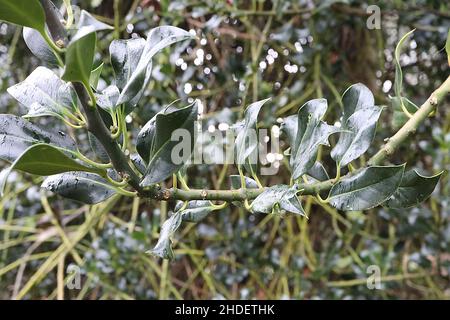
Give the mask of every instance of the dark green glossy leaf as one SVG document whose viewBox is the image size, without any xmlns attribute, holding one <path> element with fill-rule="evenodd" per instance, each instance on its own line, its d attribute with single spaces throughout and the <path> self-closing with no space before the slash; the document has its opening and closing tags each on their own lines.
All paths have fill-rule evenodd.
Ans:
<svg viewBox="0 0 450 320">
<path fill-rule="evenodd" d="M 370 209 L 386 201 L 397 189 L 401 182 L 405 165 L 397 166 L 374 166 L 363 169 L 351 176 L 343 178 L 336 184 L 332 188 L 329 195 L 329 200 L 330 204 L 339 209 L 349 211 Z"/>
<path fill-rule="evenodd" d="M 174 234 L 181 224 L 182 220 L 182 212 L 175 212 L 172 216 L 163 223 L 160 233 L 158 241 L 155 247 L 151 250 L 146 252 L 153 255 L 164 259 L 168 259 L 172 260 L 174 256 L 171 244 L 172 242 L 172 238 Z"/>
<path fill-rule="evenodd" d="M 92 68 L 95 50 L 96 42 L 96 32 L 90 33 L 76 41 L 71 41 L 67 49 L 66 56 L 66 67 L 63 74 L 62 79 L 66 81 L 79 82 L 83 83 L 86 87 L 89 86 L 89 81 Z"/>
<path fill-rule="evenodd" d="M 182 215 L 182 221 L 189 222 L 197 223 L 204 219 L 209 213 L 213 211 L 213 208 L 210 201 L 200 200 L 192 200 L 194 201 L 189 201 L 185 209 L 180 210 L 183 205 L 183 202 L 179 202 L 175 208 L 175 211 L 180 211 Z"/>
<path fill-rule="evenodd" d="M 146 42 L 144 38 L 134 38 L 136 39 L 118 40 L 114 40 L 110 46 L 111 63 L 115 72 L 116 85 L 120 90 L 124 89 L 130 79 L 132 74 L 135 72 L 144 49 Z M 150 76 L 151 72 L 151 64 L 147 69 L 140 82 L 144 83 L 146 76 Z M 141 88 L 136 95 L 136 103 L 137 103 L 144 90 Z"/>
<path fill-rule="evenodd" d="M 290 163 L 292 170 L 292 175 L 293 179 L 297 179 L 304 174 L 314 165 L 320 145 L 324 145 L 329 146 L 328 137 L 332 134 L 339 131 L 339 128 L 329 125 L 322 121 L 327 109 L 327 101 L 324 99 L 316 99 L 309 101 L 300 108 L 298 112 L 297 125 L 297 129 L 291 124 L 285 125 L 285 131 L 287 127 L 288 136 L 295 133 L 295 141 L 291 146 L 291 152 Z"/>
<path fill-rule="evenodd" d="M 91 71 L 89 82 L 92 88 L 96 89 L 98 85 L 99 80 L 103 69 L 104 63 L 101 63 L 98 67 Z"/>
<path fill-rule="evenodd" d="M 376 129 L 376 124 L 381 112 L 380 108 L 374 105 L 374 98 L 372 92 L 364 85 L 359 83 L 349 87 L 345 92 L 342 99 L 344 110 L 342 117 L 342 130 L 338 142 L 331 152 L 332 158 L 343 167 L 360 156 L 367 151 L 374 137 Z"/>
<path fill-rule="evenodd" d="M 41 187 L 67 198 L 89 204 L 94 204 L 99 203 L 113 196 L 116 192 L 107 182 L 106 180 L 95 174 L 84 172 L 68 172 L 63 174 L 53 175 L 46 178 L 41 186 Z"/>
<path fill-rule="evenodd" d="M 283 121 L 280 128 L 282 132 L 286 135 L 288 142 L 291 147 L 295 144 L 297 134 L 298 126 L 298 115 L 292 115 L 283 119 Z"/>
<path fill-rule="evenodd" d="M 114 28 L 104 23 L 99 21 L 86 11 L 85 10 L 81 10 L 80 18 L 77 24 L 76 31 L 71 40 L 71 43 L 75 42 L 89 34 L 94 33 L 97 31 L 106 30 L 113 30 Z"/>
<path fill-rule="evenodd" d="M 240 189 L 241 187 L 241 176 L 239 175 L 231 175 L 229 176 L 230 180 L 230 185 L 232 189 Z M 256 181 L 248 177 L 244 177 L 246 188 L 258 188 Z"/>
<path fill-rule="evenodd" d="M 147 163 L 150 158 L 150 154 L 152 149 L 152 144 L 154 140 L 156 129 L 156 115 L 152 118 L 143 126 L 138 135 L 136 145 L 136 150 L 143 160 Z"/>
<path fill-rule="evenodd" d="M 2 193 L 6 180 L 9 174 L 12 170 L 20 170 L 28 173 L 42 176 L 46 176 L 71 171 L 81 171 L 101 173 L 104 171 L 98 169 L 87 167 L 78 163 L 53 146 L 46 144 L 35 144 L 24 151 L 12 164 L 9 168 L 5 169 L 7 172 L 2 174 L 3 181 L 0 181 L 0 188 Z"/>
<path fill-rule="evenodd" d="M 177 42 L 194 38 L 190 33 L 177 27 L 167 26 L 163 26 L 152 29 L 149 33 L 143 50 L 141 40 L 135 41 L 116 41 L 112 43 L 110 48 L 111 58 L 118 81 L 118 87 L 123 87 L 119 99 L 118 104 L 129 102 L 134 106 L 138 101 L 149 82 L 151 73 L 151 63 L 153 56 L 166 47 Z"/>
<path fill-rule="evenodd" d="M 431 194 L 435 188 L 443 172 L 430 177 L 422 176 L 415 170 L 411 170 L 404 174 L 399 187 L 385 203 L 386 206 L 392 208 L 406 208 L 414 206 L 426 200 Z"/>
<path fill-rule="evenodd" d="M 101 161 L 106 163 L 110 161 L 110 159 L 105 149 L 98 139 L 92 134 L 93 133 L 88 132 L 88 138 L 91 149 L 97 158 Z"/>
<path fill-rule="evenodd" d="M 246 164 L 248 158 L 252 157 L 252 162 L 257 159 L 253 155 L 255 154 L 258 142 L 257 131 L 256 125 L 259 112 L 261 108 L 269 99 L 265 99 L 253 103 L 246 108 L 245 115 L 243 126 L 238 130 L 238 134 L 235 141 L 236 147 L 236 162 L 239 168 Z"/>
<path fill-rule="evenodd" d="M 46 176 L 69 171 L 82 171 L 96 173 L 103 173 L 103 170 L 85 166 L 68 157 L 60 150 L 48 144 L 36 144 L 27 149 L 12 165 L 13 169 L 20 170 L 35 175 Z"/>
<path fill-rule="evenodd" d="M 0 0 L 0 20 L 6 21 L 15 24 L 22 26 L 29 27 L 38 30 L 41 34 L 45 32 L 45 14 L 43 9 L 41 5 L 38 0 Z"/>
<path fill-rule="evenodd" d="M 117 108 L 118 104 L 117 103 L 120 93 L 118 88 L 114 85 L 111 85 L 106 88 L 99 94 L 96 94 L 97 104 L 99 106 L 106 111 L 110 112 L 110 113 L 114 112 Z"/>
<path fill-rule="evenodd" d="M 251 207 L 253 212 L 266 213 L 282 213 L 289 212 L 300 215 L 305 216 L 305 213 L 303 209 L 300 201 L 297 196 L 298 191 L 296 186 L 291 187 L 287 185 L 276 185 L 265 189 L 265 191 L 258 196 L 252 203 Z"/>
<path fill-rule="evenodd" d="M 146 170 L 146 165 L 142 158 L 141 158 L 139 154 L 135 153 L 134 153 L 132 154 L 131 154 L 130 158 L 134 165 L 138 170 L 140 173 L 144 175 Z"/>
<path fill-rule="evenodd" d="M 146 174 L 141 184 L 143 186 L 148 186 L 152 184 L 160 182 L 168 177 L 173 173 L 180 169 L 189 158 L 193 150 L 194 140 L 195 121 L 197 120 L 198 112 L 197 102 L 194 103 L 185 108 L 174 111 L 168 109 L 164 112 L 158 113 L 155 117 L 155 126 L 153 138 Z M 172 152 L 173 148 L 181 143 L 186 146 L 190 146 L 190 153 L 184 152 L 183 157 L 184 161 L 180 163 L 174 163 L 172 156 Z M 172 135 L 176 129 L 183 130 L 185 134 L 182 141 L 172 141 Z M 184 140 L 188 138 L 188 143 Z"/>
<path fill-rule="evenodd" d="M 370 107 L 375 105 L 374 97 L 371 91 L 364 85 L 360 83 L 358 83 L 351 86 L 344 92 L 342 100 L 343 105 L 344 109 L 342 117 L 342 124 L 344 125 L 350 116 L 357 111 L 365 107 Z"/>
<path fill-rule="evenodd" d="M 22 82 L 8 88 L 7 92 L 28 109 L 26 117 L 49 116 L 55 116 L 63 118 L 68 114 L 73 114 L 78 110 L 76 94 L 70 84 L 66 83 L 50 70 L 44 67 L 38 67 Z"/>
<path fill-rule="evenodd" d="M 330 179 L 330 178 L 326 170 L 322 164 L 323 163 L 317 162 L 315 162 L 313 166 L 307 171 L 307 174 L 308 176 L 316 181 L 324 181 Z"/>
<path fill-rule="evenodd" d="M 70 136 L 60 131 L 56 131 L 51 128 L 46 127 L 45 129 L 22 118 L 12 115 L 0 114 L 0 158 L 9 162 L 13 162 L 28 148 L 34 144 L 41 143 L 46 143 L 55 146 L 71 150 L 76 150 L 76 144 Z"/>
<path fill-rule="evenodd" d="M 27 46 L 34 55 L 45 62 L 53 66 L 57 66 L 58 64 L 57 60 L 54 54 L 40 33 L 36 30 L 28 27 L 23 27 L 23 37 L 25 42 Z"/>
</svg>

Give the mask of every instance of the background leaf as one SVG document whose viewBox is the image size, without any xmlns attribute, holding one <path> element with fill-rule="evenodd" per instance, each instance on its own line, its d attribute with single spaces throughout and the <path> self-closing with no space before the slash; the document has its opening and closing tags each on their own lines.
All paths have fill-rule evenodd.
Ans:
<svg viewBox="0 0 450 320">
<path fill-rule="evenodd" d="M 445 48 L 447 55 L 448 64 L 450 67 L 450 28 L 448 31 L 446 43 Z"/>
<path fill-rule="evenodd" d="M 405 124 L 409 119 L 409 118 L 402 109 L 402 102 L 403 104 L 404 108 L 411 114 L 413 114 L 417 111 L 419 107 L 413 103 L 413 102 L 408 99 L 404 97 L 399 98 L 397 97 L 392 97 L 391 99 L 391 103 L 393 111 L 392 126 L 395 128 L 399 128 Z M 402 101 L 401 103 L 400 98 Z"/>
<path fill-rule="evenodd" d="M 331 205 L 341 210 L 349 211 L 370 209 L 386 201 L 397 189 L 401 182 L 404 170 L 404 164 L 397 166 L 374 166 L 363 169 L 352 176 L 341 179 L 338 183 L 333 186 L 329 195 L 329 201 Z"/>
<path fill-rule="evenodd" d="M 230 182 L 230 187 L 233 189 L 240 189 L 241 187 L 241 176 L 239 175 L 231 175 L 229 176 Z M 245 181 L 246 188 L 258 188 L 256 181 L 248 177 L 244 177 Z"/>
<path fill-rule="evenodd" d="M 412 30 L 408 32 L 401 38 L 396 47 L 394 56 L 395 60 L 395 73 L 394 88 L 395 96 L 400 100 L 402 106 L 404 102 L 400 99 L 402 96 L 403 78 L 402 69 L 400 63 L 400 57 L 402 48 L 405 42 L 412 34 L 415 30 L 414 28 L 413 30 Z"/>
</svg>

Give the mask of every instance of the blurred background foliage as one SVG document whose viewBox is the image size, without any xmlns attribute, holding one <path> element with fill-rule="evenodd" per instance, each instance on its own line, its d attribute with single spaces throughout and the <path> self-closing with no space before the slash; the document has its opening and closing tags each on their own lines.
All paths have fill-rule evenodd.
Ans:
<svg viewBox="0 0 450 320">
<path fill-rule="evenodd" d="M 303 203 L 309 218 L 253 215 L 233 206 L 212 215 L 198 225 L 184 224 L 176 236 L 174 262 L 161 261 L 143 253 L 156 243 L 161 224 L 175 204 L 117 197 L 89 208 L 39 190 L 40 178 L 14 173 L 10 177 L 6 195 L 0 201 L 0 298 L 69 299 L 206 299 L 322 299 L 365 298 L 369 299 L 450 298 L 450 180 L 446 172 L 431 198 L 416 208 L 390 211 L 381 207 L 362 212 L 342 212 L 309 198 Z M 349 85 L 361 81 L 373 91 L 378 105 L 385 106 L 369 156 L 397 129 L 391 100 L 395 70 L 394 49 L 401 36 L 411 29 L 417 29 L 406 42 L 400 61 L 403 67 L 405 96 L 420 105 L 449 74 L 444 46 L 450 24 L 450 10 L 446 0 L 376 1 L 381 10 L 381 29 L 367 29 L 367 1 L 199 0 L 174 1 L 162 0 L 79 0 L 71 3 L 94 14 L 97 18 L 114 26 L 115 32 L 99 34 L 97 65 L 104 62 L 101 84 L 110 83 L 113 75 L 107 48 L 113 39 L 145 36 L 149 29 L 159 25 L 175 25 L 196 33 L 198 40 L 178 45 L 157 56 L 152 80 L 139 106 L 127 120 L 134 138 L 142 125 L 164 106 L 178 98 L 184 101 L 201 100 L 203 107 L 205 130 L 224 130 L 241 117 L 244 106 L 255 100 L 273 97 L 260 116 L 260 125 L 278 131 L 279 118 L 295 113 L 302 104 L 311 98 L 326 97 L 329 103 L 328 122 L 337 120 L 341 111 L 340 96 Z M 408 162 L 408 167 L 417 167 L 426 175 L 450 169 L 450 110 L 446 102 L 390 160 L 396 164 Z M 8 87 L 26 78 L 41 63 L 27 49 L 18 27 L 0 23 L 0 113 L 23 114 L 23 109 L 5 92 Z M 190 185 L 200 188 L 229 188 L 228 175 L 235 172 L 230 167 L 202 165 L 189 169 Z M 369 265 L 378 265 L 381 271 L 381 290 L 369 290 L 366 285 Z M 81 290 L 70 290 L 63 285 L 72 278 L 67 267 L 80 266 Z M 289 174 L 283 158 L 278 175 L 262 178 L 266 185 L 289 181 Z M 325 147 L 320 155 L 330 169 L 334 166 Z M 51 126 L 62 126 L 56 119 L 39 119 Z"/>
</svg>

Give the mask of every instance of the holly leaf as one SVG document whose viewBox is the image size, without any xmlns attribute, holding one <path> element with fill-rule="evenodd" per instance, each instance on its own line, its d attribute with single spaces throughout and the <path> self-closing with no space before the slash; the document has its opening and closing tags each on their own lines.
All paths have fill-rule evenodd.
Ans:
<svg viewBox="0 0 450 320">
<path fill-rule="evenodd" d="M 257 120 L 258 115 L 261 108 L 269 99 L 265 99 L 253 103 L 246 108 L 244 121 L 242 127 L 238 128 L 238 134 L 235 141 L 236 149 L 236 158 L 237 166 L 240 168 L 246 164 L 247 160 L 251 160 L 250 163 L 252 164 L 256 164 L 257 156 L 255 153 L 257 148 L 258 140 L 256 128 Z"/>
<path fill-rule="evenodd" d="M 324 145 L 329 146 L 328 137 L 332 134 L 341 130 L 339 128 L 329 125 L 322 120 L 327 110 L 327 101 L 324 99 L 314 99 L 306 103 L 299 109 L 297 119 L 297 129 L 291 124 L 285 125 L 285 131 L 287 126 L 288 135 L 295 134 L 295 141 L 291 147 L 291 152 L 290 163 L 292 170 L 292 175 L 293 179 L 297 179 L 307 172 L 314 165 L 320 145 Z"/>
<path fill-rule="evenodd" d="M 331 152 L 331 156 L 340 166 L 344 166 L 356 159 L 366 152 L 370 145 L 375 135 L 376 127 L 377 122 L 381 113 L 381 108 L 374 105 L 374 99 L 372 94 L 368 88 L 362 84 L 355 84 L 345 91 L 343 98 L 344 111 L 342 117 L 342 130 L 338 142 Z"/>
<path fill-rule="evenodd" d="M 53 175 L 46 178 L 42 184 L 41 187 L 57 194 L 63 197 L 78 201 L 87 204 L 94 204 L 102 202 L 117 193 L 112 186 L 109 185 L 107 181 L 98 175 L 93 173 L 81 172 L 67 172 L 61 174 Z"/>
<path fill-rule="evenodd" d="M 155 138 L 156 126 L 156 115 L 148 121 L 142 128 L 138 134 L 136 145 L 136 149 L 138 153 L 145 163 L 149 161 L 153 143 Z"/>
<path fill-rule="evenodd" d="M 9 162 L 15 161 L 26 149 L 35 144 L 44 143 L 70 150 L 75 150 L 77 149 L 75 141 L 66 133 L 46 127 L 45 129 L 42 127 L 34 124 L 20 117 L 7 114 L 0 114 L 0 158 Z"/>
<path fill-rule="evenodd" d="M 117 102 L 120 94 L 119 90 L 116 85 L 111 85 L 106 88 L 100 93 L 99 94 L 95 94 L 96 98 L 97 105 L 106 111 L 110 113 L 114 113 L 118 106 Z"/>
<path fill-rule="evenodd" d="M 130 79 L 132 74 L 135 72 L 144 50 L 146 41 L 142 38 L 134 38 L 136 39 L 118 40 L 114 40 L 109 47 L 109 51 L 111 56 L 111 63 L 114 70 L 116 81 L 116 85 L 120 90 L 124 89 Z M 149 69 L 145 72 L 143 80 L 138 81 L 144 83 L 147 76 L 150 77 L 151 71 L 151 64 L 146 68 Z M 133 101 L 137 103 L 143 93 L 143 89 L 141 87 L 137 92 L 135 97 L 136 101 Z"/>
<path fill-rule="evenodd" d="M 135 167 L 137 168 L 140 173 L 144 175 L 146 170 L 146 165 L 142 158 L 141 158 L 139 154 L 135 153 L 134 153 L 130 155 L 130 158 Z"/>
<path fill-rule="evenodd" d="M 15 160 L 9 168 L 5 169 L 5 171 L 2 175 L 2 181 L 0 181 L 0 190 L 3 195 L 4 187 L 10 172 L 15 169 L 35 175 L 46 176 L 69 171 L 79 171 L 92 172 L 102 174 L 104 174 L 104 171 L 100 169 L 88 167 L 80 164 L 67 156 L 62 152 L 53 146 L 46 144 L 36 144 L 25 150 L 22 155 Z"/>
<path fill-rule="evenodd" d="M 341 210 L 352 211 L 369 209 L 379 205 L 392 196 L 399 186 L 402 179 L 405 166 L 400 164 L 399 166 L 374 166 L 363 169 L 354 174 L 349 177 L 344 177 L 336 184 L 332 188 L 329 195 L 329 203 L 333 206 Z"/>
<path fill-rule="evenodd" d="M 291 187 L 287 185 L 276 185 L 271 187 L 267 188 L 252 202 L 251 207 L 253 212 L 268 213 L 278 214 L 281 213 L 289 212 L 303 216 L 305 216 L 305 213 L 303 209 L 300 201 L 297 196 L 298 191 L 296 186 Z"/>
<path fill-rule="evenodd" d="M 189 158 L 193 150 L 194 142 L 195 121 L 197 120 L 198 112 L 197 102 L 194 103 L 182 109 L 176 109 L 174 112 L 173 109 L 167 108 L 162 112 L 158 113 L 155 117 L 154 129 L 148 161 L 147 171 L 141 183 L 142 186 L 148 186 L 162 181 L 180 169 Z M 173 140 L 172 136 L 175 132 L 181 134 L 181 142 Z M 174 149 L 177 145 L 181 146 L 182 156 L 176 154 Z M 175 162 L 175 154 L 178 159 Z M 141 157 L 144 156 L 140 153 Z"/>
<path fill-rule="evenodd" d="M 281 123 L 280 130 L 286 135 L 288 142 L 291 147 L 291 154 L 292 152 L 292 146 L 294 146 L 296 141 L 298 126 L 298 115 L 292 115 L 283 119 L 283 122 Z"/>
<path fill-rule="evenodd" d="M 349 118 L 345 124 L 339 138 L 338 142 L 331 152 L 332 157 L 340 166 L 344 166 L 358 158 L 367 151 L 374 138 L 376 130 L 377 122 L 380 116 L 382 109 L 376 106 L 366 107 L 357 111 L 351 116 Z"/>
<path fill-rule="evenodd" d="M 66 81 L 77 82 L 82 82 L 86 87 L 90 86 L 89 81 L 93 64 L 96 42 L 96 33 L 95 32 L 87 34 L 83 37 L 76 40 L 77 41 L 72 40 L 69 45 L 66 54 L 66 65 L 62 79 Z"/>
<path fill-rule="evenodd" d="M 103 69 L 104 63 L 101 63 L 98 67 L 91 71 L 89 82 L 92 88 L 96 89 L 98 85 L 99 80 L 100 80 L 101 73 Z"/>
<path fill-rule="evenodd" d="M 36 30 L 32 28 L 24 27 L 23 30 L 23 37 L 26 44 L 29 49 L 35 56 L 53 66 L 57 66 L 58 62 L 53 52 L 45 40 L 40 33 Z"/>
<path fill-rule="evenodd" d="M 342 102 L 344 108 L 342 118 L 342 124 L 345 124 L 350 116 L 357 111 L 366 107 L 374 106 L 375 104 L 374 98 L 372 92 L 364 84 L 358 83 L 351 86 L 345 91 L 343 95 Z"/>
<path fill-rule="evenodd" d="M 161 258 L 166 259 L 172 260 L 174 256 L 172 248 L 172 238 L 178 228 L 181 224 L 182 220 L 182 212 L 175 212 L 172 216 L 165 221 L 162 226 L 157 244 L 155 246 L 152 250 L 146 252 L 150 254 Z"/>
<path fill-rule="evenodd" d="M 125 41 L 121 40 L 115 41 L 110 45 L 111 60 L 116 74 L 118 87 L 122 87 L 121 93 L 119 97 L 118 104 L 122 104 L 128 102 L 134 107 L 139 100 L 148 84 L 151 74 L 151 63 L 153 56 L 163 49 L 174 43 L 194 38 L 190 33 L 180 28 L 169 26 L 162 26 L 152 29 L 149 33 L 144 47 L 142 48 L 142 40 L 130 41 Z"/>
<path fill-rule="evenodd" d="M 307 174 L 310 178 L 314 179 L 314 182 L 325 181 L 330 179 L 330 178 L 327 172 L 322 163 L 318 162 L 315 162 L 313 166 L 307 171 Z"/>
<path fill-rule="evenodd" d="M 240 189 L 241 187 L 241 176 L 239 175 L 230 175 L 229 177 L 230 181 L 230 185 L 232 189 Z M 256 181 L 248 177 L 244 177 L 245 184 L 246 188 L 258 188 Z"/>
<path fill-rule="evenodd" d="M 210 201 L 200 200 L 194 200 L 188 202 L 187 207 L 182 210 L 180 210 L 185 202 L 180 201 L 175 208 L 175 211 L 180 211 L 182 215 L 182 221 L 189 222 L 197 223 L 204 219 L 208 214 L 214 210 L 213 206 L 212 206 Z"/>
<path fill-rule="evenodd" d="M 50 70 L 44 67 L 38 67 L 23 81 L 7 89 L 8 93 L 28 109 L 28 113 L 24 117 L 53 116 L 64 119 L 68 115 L 74 115 L 78 111 L 76 94 L 71 85 L 63 81 L 55 74 Z"/>
<path fill-rule="evenodd" d="M 398 188 L 384 204 L 386 206 L 392 208 L 406 208 L 414 206 L 426 200 L 431 194 L 435 188 L 443 172 L 437 174 L 431 177 L 427 177 L 420 174 L 415 170 L 412 170 L 405 173 Z"/>
<path fill-rule="evenodd" d="M 76 32 L 71 39 L 71 43 L 75 42 L 79 40 L 89 34 L 94 33 L 98 31 L 105 30 L 113 30 L 113 27 L 101 22 L 94 18 L 91 14 L 84 10 L 81 10 L 80 17 L 76 27 Z"/>
<path fill-rule="evenodd" d="M 0 20 L 12 23 L 18 25 L 35 29 L 42 34 L 46 33 L 45 32 L 45 13 L 41 5 L 38 0 L 0 0 Z"/>
</svg>

